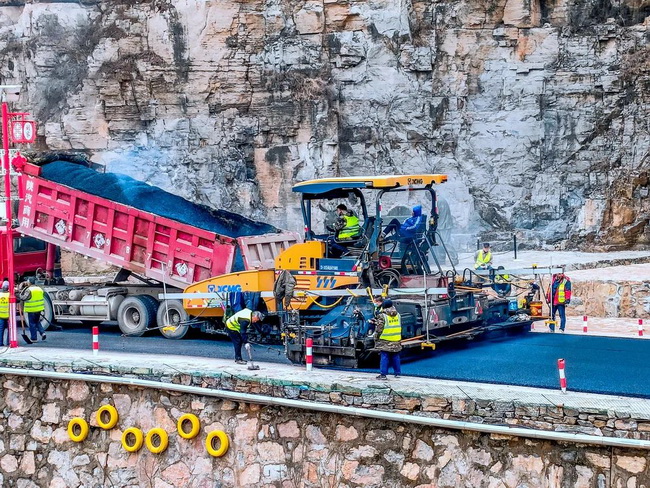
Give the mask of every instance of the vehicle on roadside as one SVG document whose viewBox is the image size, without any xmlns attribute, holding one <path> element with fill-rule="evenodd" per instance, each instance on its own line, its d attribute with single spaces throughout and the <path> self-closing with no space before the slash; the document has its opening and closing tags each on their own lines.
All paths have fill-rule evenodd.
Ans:
<svg viewBox="0 0 650 488">
<path fill-rule="evenodd" d="M 18 181 L 20 200 L 17 216 L 19 238 L 37 244 L 38 251 L 17 254 L 18 272 L 22 275 L 34 274 L 41 269 L 39 284 L 46 290 L 46 307 L 42 322 L 45 328 L 55 322 L 77 321 L 88 322 L 116 321 L 124 335 L 138 336 L 157 328 L 166 338 L 181 339 L 193 326 L 211 332 L 211 322 L 191 321 L 180 300 L 167 300 L 162 307 L 158 296 L 164 292 L 180 291 L 194 282 L 233 272 L 273 267 L 275 257 L 283 250 L 300 241 L 299 236 L 230 212 L 209 209 L 123 175 L 99 172 L 79 162 L 57 160 L 39 165 L 27 162 L 20 164 Z M 54 273 L 58 247 L 119 267 L 119 271 L 111 282 L 100 284 L 67 284 Z M 21 268 L 21 258 L 33 260 Z"/>
<path fill-rule="evenodd" d="M 446 182 L 448 176 L 436 174 L 329 178 L 303 182 L 295 185 L 292 190 L 300 196 L 300 205 L 304 223 L 304 240 L 285 249 L 275 258 L 275 267 L 220 275 L 189 285 L 182 296 L 184 309 L 193 319 L 214 322 L 213 328 L 223 327 L 224 306 L 229 300 L 227 295 L 214 290 L 229 288 L 260 296 L 259 310 L 267 313 L 266 330 L 260 328 L 250 333 L 254 340 L 262 341 L 269 337 L 283 338 L 287 356 L 294 363 L 304 363 L 306 339 L 313 339 L 313 363 L 357 367 L 375 354 L 375 338 L 368 321 L 375 313 L 371 297 L 381 294 L 391 297 L 402 318 L 402 347 L 413 350 L 434 349 L 439 342 L 456 339 L 470 339 L 493 330 L 523 329 L 539 318 L 530 316 L 527 309 L 510 309 L 508 299 L 491 296 L 480 288 L 475 288 L 457 272 L 437 229 L 438 216 L 436 186 Z M 352 223 L 361 227 L 353 238 L 340 239 L 337 233 L 328 230 L 333 220 L 326 210 L 340 207 L 341 202 L 354 209 Z M 416 205 L 424 212 L 414 233 L 408 236 L 384 235 L 390 219 Z M 334 244 L 344 245 L 345 254 L 334 256 Z M 447 268 L 441 264 L 440 255 L 446 256 Z"/>
</svg>

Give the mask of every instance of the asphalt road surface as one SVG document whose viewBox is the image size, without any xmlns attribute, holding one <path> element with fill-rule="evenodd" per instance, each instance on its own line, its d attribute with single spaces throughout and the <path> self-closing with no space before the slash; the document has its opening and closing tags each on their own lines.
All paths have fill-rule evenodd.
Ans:
<svg viewBox="0 0 650 488">
<path fill-rule="evenodd" d="M 650 398 L 650 341 L 644 340 L 562 334 L 541 334 L 525 332 L 518 334 L 458 343 L 440 348 L 423 356 L 404 358 L 402 364 L 403 375 L 467 381 L 506 384 L 559 389 L 557 359 L 564 358 L 569 390 Z M 227 338 L 195 334 L 192 338 L 179 341 L 168 340 L 156 333 L 142 337 L 122 337 L 117 326 L 102 324 L 100 330 L 100 347 L 103 352 L 112 351 L 153 354 L 167 354 L 206 357 L 233 358 L 232 346 Z M 29 347 L 49 347 L 90 350 L 92 339 L 90 326 L 67 324 L 62 331 L 47 331 L 47 341 Z M 254 361 L 289 364 L 281 346 L 254 346 Z"/>
</svg>

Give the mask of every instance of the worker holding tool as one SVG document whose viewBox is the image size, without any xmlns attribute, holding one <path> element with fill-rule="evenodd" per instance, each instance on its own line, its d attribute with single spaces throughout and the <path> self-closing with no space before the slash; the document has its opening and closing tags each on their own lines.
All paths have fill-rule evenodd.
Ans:
<svg viewBox="0 0 650 488">
<path fill-rule="evenodd" d="M 376 319 L 376 335 L 378 338 L 375 342 L 375 348 L 380 351 L 380 373 L 376 378 L 380 380 L 386 380 L 388 372 L 390 366 L 392 366 L 397 379 L 401 374 L 401 364 L 400 357 L 402 332 L 401 317 L 394 306 L 392 300 L 386 298 L 381 305 L 381 312 Z"/>
<path fill-rule="evenodd" d="M 328 237 L 328 244 L 332 257 L 339 257 L 348 252 L 345 244 L 346 240 L 352 241 L 361 235 L 361 228 L 359 218 L 343 204 L 339 204 L 336 208 L 338 217 L 333 226 L 334 235 Z"/>
<path fill-rule="evenodd" d="M 45 308 L 45 293 L 43 289 L 27 280 L 26 280 L 19 285 L 19 287 L 17 299 L 23 303 L 23 310 L 27 315 L 27 319 L 29 326 L 31 342 L 37 342 L 37 333 L 41 334 L 41 340 L 45 342 L 46 338 L 44 329 L 41 323 L 41 315 Z"/>
<path fill-rule="evenodd" d="M 492 255 L 489 242 L 485 242 L 483 245 L 483 249 L 479 250 L 475 253 L 475 262 L 474 269 L 492 269 Z"/>
<path fill-rule="evenodd" d="M 565 307 L 570 303 L 571 297 L 571 280 L 562 272 L 553 276 L 553 280 L 547 292 L 547 300 L 551 307 L 551 321 L 549 324 L 549 328 L 551 332 L 555 332 L 555 321 L 556 313 L 558 313 L 560 318 L 560 332 L 564 333 L 566 325 L 566 312 Z"/>
<path fill-rule="evenodd" d="M 0 294 L 0 346 L 4 346 L 4 338 L 5 330 L 8 326 L 9 313 L 10 309 L 9 302 L 10 297 L 9 288 L 9 282 L 2 284 L 2 288 Z"/>
<path fill-rule="evenodd" d="M 248 344 L 247 331 L 247 327 L 252 323 L 260 322 L 264 319 L 264 315 L 260 312 L 254 312 L 249 308 L 244 308 L 226 320 L 226 328 L 229 336 L 233 344 L 235 355 L 235 362 L 238 364 L 248 364 L 242 357 L 242 344 Z"/>
<path fill-rule="evenodd" d="M 373 317 L 368 320 L 368 329 L 367 335 L 372 336 L 375 331 L 378 317 L 381 313 L 381 308 L 384 301 L 384 296 L 378 295 L 372 298 L 373 303 L 374 307 Z"/>
<path fill-rule="evenodd" d="M 422 205 L 417 205 L 412 208 L 412 216 L 408 218 L 402 223 L 396 218 L 392 219 L 384 229 L 379 238 L 387 241 L 391 240 L 409 241 L 415 238 L 418 230 L 422 229 L 426 223 L 422 214 Z"/>
</svg>

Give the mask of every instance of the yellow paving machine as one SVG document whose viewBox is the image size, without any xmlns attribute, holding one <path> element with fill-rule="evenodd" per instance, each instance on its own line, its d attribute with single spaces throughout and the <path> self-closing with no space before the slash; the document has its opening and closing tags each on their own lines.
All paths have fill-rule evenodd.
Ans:
<svg viewBox="0 0 650 488">
<path fill-rule="evenodd" d="M 356 368 L 373 356 L 375 338 L 369 320 L 374 314 L 373 295 L 382 294 L 391 298 L 402 317 L 402 345 L 412 351 L 433 348 L 440 342 L 460 338 L 472 338 L 494 329 L 524 329 L 533 321 L 525 309 L 509 310 L 509 300 L 492 296 L 466 282 L 462 283 L 451 256 L 437 229 L 438 211 L 436 187 L 447 182 L 447 176 L 438 174 L 324 178 L 295 184 L 292 191 L 300 195 L 300 207 L 304 222 L 304 241 L 277 253 L 274 269 L 252 270 L 222 275 L 192 284 L 178 298 L 182 298 L 182 310 L 175 309 L 170 316 L 171 327 L 180 323 L 202 323 L 202 328 L 208 332 L 222 330 L 224 316 L 244 306 L 265 312 L 265 322 L 249 332 L 256 342 L 284 341 L 287 357 L 294 363 L 304 362 L 305 339 L 313 339 L 314 363 Z M 355 235 L 341 238 L 341 230 L 336 231 L 336 207 L 345 206 L 358 224 Z M 408 233 L 403 228 L 405 218 L 416 214 L 418 206 L 419 213 Z"/>
</svg>

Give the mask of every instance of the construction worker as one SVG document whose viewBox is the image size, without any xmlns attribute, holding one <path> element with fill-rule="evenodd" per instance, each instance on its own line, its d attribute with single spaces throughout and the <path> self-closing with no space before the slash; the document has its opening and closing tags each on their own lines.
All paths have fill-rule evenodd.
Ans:
<svg viewBox="0 0 650 488">
<path fill-rule="evenodd" d="M 380 236 L 381 239 L 386 241 L 390 240 L 409 241 L 415 238 L 418 231 L 422 229 L 426 224 L 426 223 L 422 214 L 422 205 L 417 205 L 412 208 L 412 216 L 408 218 L 402 223 L 396 218 L 392 219 L 384 229 Z"/>
<path fill-rule="evenodd" d="M 474 269 L 492 269 L 492 254 L 490 249 L 490 245 L 487 241 L 483 245 L 483 249 L 479 250 L 475 253 L 475 262 Z"/>
<path fill-rule="evenodd" d="M 30 338 L 32 342 L 37 342 L 37 331 L 41 336 L 41 340 L 45 342 L 46 338 L 44 329 L 41 323 L 41 315 L 45 308 L 45 291 L 40 287 L 27 280 L 20 284 L 17 298 L 22 302 L 23 310 L 27 316 L 30 332 Z"/>
<path fill-rule="evenodd" d="M 339 204 L 336 208 L 338 217 L 333 226 L 335 233 L 327 239 L 331 257 L 339 257 L 347 253 L 347 248 L 344 241 L 351 241 L 361 236 L 361 228 L 359 218 L 343 204 Z"/>
<path fill-rule="evenodd" d="M 246 360 L 243 360 L 241 351 L 242 345 L 248 343 L 247 336 L 247 327 L 252 323 L 260 322 L 264 319 L 264 315 L 260 312 L 254 312 L 249 308 L 244 308 L 226 320 L 226 326 L 227 332 L 233 344 L 235 355 L 235 362 L 238 364 L 246 364 Z"/>
<path fill-rule="evenodd" d="M 0 346 L 4 346 L 4 337 L 5 329 L 8 329 L 8 323 L 10 308 L 9 301 L 10 297 L 9 288 L 9 283 L 2 283 L 2 288 L 0 292 Z"/>
<path fill-rule="evenodd" d="M 510 276 L 507 274 L 501 274 L 497 273 L 495 276 L 495 282 L 493 288 L 497 294 L 501 297 L 508 296 L 511 292 L 512 288 Z M 499 266 L 496 271 L 504 270 L 504 266 Z"/>
<path fill-rule="evenodd" d="M 553 281 L 547 293 L 547 300 L 551 307 L 551 320 L 549 323 L 549 328 L 551 332 L 555 332 L 555 321 L 556 313 L 559 313 L 560 323 L 560 332 L 564 333 L 566 325 L 566 312 L 565 307 L 570 303 L 571 297 L 571 283 L 569 278 L 562 272 L 553 276 Z"/>
<path fill-rule="evenodd" d="M 375 348 L 380 351 L 380 374 L 375 378 L 386 381 L 389 367 L 392 366 L 397 379 L 401 374 L 401 363 L 400 358 L 402 331 L 401 318 L 390 299 L 385 299 L 381 306 L 381 311 L 376 320 L 376 335 Z"/>
<path fill-rule="evenodd" d="M 373 317 L 368 320 L 368 331 L 367 333 L 370 337 L 375 331 L 378 316 L 381 314 L 381 308 L 384 301 L 384 296 L 378 295 L 373 297 L 373 304 L 374 306 Z"/>
</svg>

